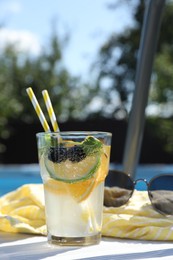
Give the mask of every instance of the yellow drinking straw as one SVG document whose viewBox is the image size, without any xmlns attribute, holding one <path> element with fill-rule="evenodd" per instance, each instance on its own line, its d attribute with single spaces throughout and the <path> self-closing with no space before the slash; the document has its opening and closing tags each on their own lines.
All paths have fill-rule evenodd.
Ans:
<svg viewBox="0 0 173 260">
<path fill-rule="evenodd" d="M 36 112 L 43 127 L 45 131 L 46 132 L 50 131 L 50 129 L 45 117 L 36 98 L 34 93 L 31 87 L 30 87 L 26 89 L 28 95 L 31 101 Z"/>
<path fill-rule="evenodd" d="M 55 114 L 53 109 L 51 101 L 47 90 L 43 90 L 42 92 L 46 107 L 51 121 L 54 132 L 60 131 L 59 130 L 59 129 Z"/>
</svg>

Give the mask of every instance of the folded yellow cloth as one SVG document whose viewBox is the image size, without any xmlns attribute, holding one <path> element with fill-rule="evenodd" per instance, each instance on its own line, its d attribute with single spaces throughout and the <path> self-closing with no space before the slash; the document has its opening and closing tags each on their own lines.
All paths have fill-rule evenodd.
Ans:
<svg viewBox="0 0 173 260">
<path fill-rule="evenodd" d="M 120 207 L 104 207 L 103 220 L 102 235 L 105 236 L 115 237 L 122 238 L 138 239 L 145 240 L 162 240 L 169 241 L 173 240 L 173 216 L 166 216 L 161 214 L 154 210 L 149 199 L 147 191 L 139 191 L 135 190 L 133 195 L 127 204 Z"/>
<path fill-rule="evenodd" d="M 43 184 L 28 184 L 22 186 L 16 190 L 6 194 L 0 198 L 0 231 L 11 232 L 31 233 L 38 234 L 46 235 L 45 214 L 44 207 L 44 203 Z"/>
<path fill-rule="evenodd" d="M 130 201 L 125 205 L 117 208 L 113 207 L 104 207 L 103 216 L 103 220 L 102 235 L 105 236 L 121 238 L 139 239 L 148 240 L 173 240 L 173 217 L 167 217 L 160 214 L 153 210 L 146 191 L 135 191 Z M 31 233 L 36 234 L 46 235 L 46 231 L 44 207 L 44 203 L 43 184 L 27 184 L 12 192 L 8 193 L 0 198 L 0 231 L 11 232 Z"/>
</svg>

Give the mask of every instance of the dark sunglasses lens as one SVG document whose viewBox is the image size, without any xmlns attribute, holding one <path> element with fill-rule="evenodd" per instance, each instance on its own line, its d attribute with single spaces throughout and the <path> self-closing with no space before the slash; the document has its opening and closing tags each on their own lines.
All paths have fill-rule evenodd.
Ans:
<svg viewBox="0 0 173 260">
<path fill-rule="evenodd" d="M 156 210 L 163 214 L 172 215 L 173 215 L 173 175 L 161 175 L 163 176 L 159 176 L 152 180 L 151 181 L 148 188 L 149 194 L 150 199 L 153 206 Z"/>
<path fill-rule="evenodd" d="M 128 175 L 120 171 L 112 170 L 111 170 L 106 178 L 105 185 L 109 187 L 110 188 L 106 188 L 105 186 L 104 201 L 104 205 L 108 207 L 112 206 L 117 207 L 121 206 L 127 203 L 133 192 L 134 186 L 133 182 Z"/>
</svg>

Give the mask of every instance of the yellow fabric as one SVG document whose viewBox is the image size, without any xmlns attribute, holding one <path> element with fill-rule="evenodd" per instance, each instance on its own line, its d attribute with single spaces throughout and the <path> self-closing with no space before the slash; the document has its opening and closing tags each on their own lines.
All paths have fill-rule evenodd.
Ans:
<svg viewBox="0 0 173 260">
<path fill-rule="evenodd" d="M 138 239 L 147 240 L 173 240 L 173 216 L 165 216 L 155 211 L 151 205 L 150 201 L 148 197 L 148 191 L 139 191 L 135 190 L 133 196 L 127 204 L 117 208 L 113 207 L 108 208 L 104 207 L 103 219 L 103 223 L 102 232 L 103 236 L 106 236 L 122 238 Z"/>
<path fill-rule="evenodd" d="M 121 238 L 139 239 L 148 240 L 173 240 L 173 217 L 167 217 L 160 214 L 153 210 L 149 201 L 147 192 L 143 191 L 135 191 L 134 194 L 128 204 L 117 208 L 111 207 L 104 207 L 103 216 L 103 222 L 102 235 L 105 236 Z M 46 231 L 44 207 L 44 203 L 43 184 L 29 184 L 21 187 L 16 190 L 5 195 L 0 198 L 0 231 L 11 232 L 31 233 L 36 234 L 46 235 Z"/>
<path fill-rule="evenodd" d="M 12 192 L 8 193 L 0 198 L 0 231 L 11 232 L 32 233 L 46 235 L 45 216 L 44 207 L 44 203 L 43 184 L 28 184 L 30 185 L 25 185 Z"/>
</svg>

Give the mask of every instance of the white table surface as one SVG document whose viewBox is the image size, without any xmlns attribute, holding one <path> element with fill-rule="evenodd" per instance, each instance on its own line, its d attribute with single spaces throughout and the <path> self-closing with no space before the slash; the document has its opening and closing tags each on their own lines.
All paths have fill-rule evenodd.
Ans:
<svg viewBox="0 0 173 260">
<path fill-rule="evenodd" d="M 58 246 L 54 247 L 50 246 L 47 242 L 47 238 L 42 236 L 37 236 L 20 234 L 2 233 L 0 231 L 0 259 L 4 260 L 8 260 L 13 259 L 13 260 L 44 259 L 48 260 L 57 259 L 63 259 L 67 260 L 80 259 L 103 260 L 107 259 L 124 260 L 133 260 L 137 259 L 141 260 L 145 259 L 150 260 L 173 260 L 173 242 L 164 242 L 142 241 L 117 239 L 103 238 L 100 244 L 98 245 L 83 247 L 60 247 Z"/>
</svg>

